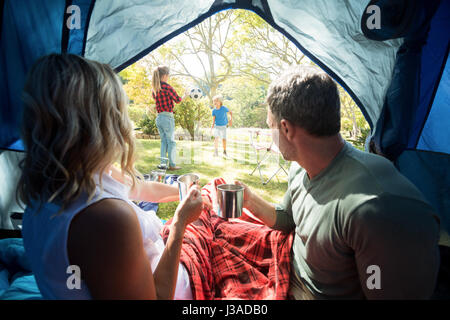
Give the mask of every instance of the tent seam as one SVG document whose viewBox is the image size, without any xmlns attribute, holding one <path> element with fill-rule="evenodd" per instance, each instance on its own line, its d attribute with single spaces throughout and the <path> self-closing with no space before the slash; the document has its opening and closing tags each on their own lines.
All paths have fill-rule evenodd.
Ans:
<svg viewBox="0 0 450 320">
<path fill-rule="evenodd" d="M 69 14 L 67 13 L 67 9 L 72 5 L 72 0 L 65 0 L 65 5 L 63 15 L 62 27 L 61 46 L 61 52 L 66 54 L 69 42 L 69 36 L 70 32 L 69 28 L 67 28 L 66 24 L 67 18 L 68 20 Z"/>
<path fill-rule="evenodd" d="M 89 27 L 90 22 L 93 11 L 96 1 L 97 0 L 92 0 L 89 9 L 88 14 L 86 18 L 84 34 L 83 43 L 81 52 L 81 56 L 85 57 L 85 53 L 87 38 Z"/>
</svg>

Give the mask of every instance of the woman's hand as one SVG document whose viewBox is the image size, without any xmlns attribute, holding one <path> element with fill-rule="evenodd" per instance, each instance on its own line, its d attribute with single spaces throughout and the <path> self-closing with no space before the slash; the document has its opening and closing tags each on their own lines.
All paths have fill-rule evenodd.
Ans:
<svg viewBox="0 0 450 320">
<path fill-rule="evenodd" d="M 175 212 L 174 217 L 174 223 L 181 223 L 181 225 L 186 226 L 192 222 L 198 219 L 201 213 L 203 206 L 203 201 L 199 187 L 198 185 L 193 185 L 190 189 L 187 195 L 183 200 L 178 206 Z"/>
<path fill-rule="evenodd" d="M 194 185 L 190 189 L 187 195 L 179 205 L 175 212 L 172 224 L 170 226 L 171 229 L 167 240 L 165 249 L 154 274 L 156 291 L 158 299 L 173 299 L 174 297 L 180 259 L 181 250 L 185 231 L 188 224 L 198 219 L 202 210 L 203 203 L 200 191 L 198 186 Z"/>
</svg>

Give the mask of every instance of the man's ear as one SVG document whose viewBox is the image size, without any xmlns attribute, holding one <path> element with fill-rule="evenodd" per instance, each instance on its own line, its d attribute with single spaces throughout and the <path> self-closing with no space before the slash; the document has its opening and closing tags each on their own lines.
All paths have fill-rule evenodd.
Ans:
<svg viewBox="0 0 450 320">
<path fill-rule="evenodd" d="M 295 132 L 296 128 L 289 120 L 283 119 L 280 122 L 280 133 L 284 135 L 288 141 L 292 141 L 295 135 Z"/>
</svg>

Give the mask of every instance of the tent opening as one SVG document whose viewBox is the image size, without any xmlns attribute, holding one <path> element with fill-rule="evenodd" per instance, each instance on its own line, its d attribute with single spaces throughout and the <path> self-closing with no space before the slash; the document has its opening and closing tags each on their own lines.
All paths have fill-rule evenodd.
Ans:
<svg viewBox="0 0 450 320">
<path fill-rule="evenodd" d="M 173 86 L 180 96 L 198 89 L 201 94 L 198 98 L 192 96 L 175 106 L 175 139 L 177 143 L 177 157 L 184 172 L 194 171 L 200 174 L 205 183 L 217 176 L 224 176 L 226 180 L 241 179 L 257 188 L 274 202 L 280 201 L 287 186 L 287 176 L 279 167 L 287 168 L 288 164 L 277 154 L 265 155 L 265 150 L 255 150 L 254 145 L 271 144 L 270 132 L 266 124 L 267 108 L 265 102 L 266 92 L 271 81 L 291 65 L 317 65 L 310 59 L 289 39 L 252 11 L 233 9 L 219 12 L 163 44 L 119 73 L 129 100 L 129 115 L 134 124 L 138 141 L 139 158 L 136 168 L 147 174 L 159 163 L 160 143 L 156 121 L 157 112 L 152 94 L 152 72 L 158 65 L 167 65 L 170 69 L 169 84 Z M 341 133 L 344 138 L 362 150 L 370 128 L 361 111 L 347 92 L 338 84 L 341 101 Z M 225 161 L 222 157 L 211 159 L 215 152 L 214 139 L 211 132 L 213 99 L 217 94 L 223 97 L 223 103 L 232 113 L 232 125 L 228 127 L 226 145 L 228 157 Z M 266 156 L 261 165 L 261 177 L 257 171 L 250 176 L 256 165 Z M 259 180 L 266 181 L 277 172 L 266 186 Z M 223 143 L 219 140 L 218 149 L 222 151 Z M 227 171 L 221 170 L 226 165 Z M 164 203 L 159 210 L 164 210 Z"/>
</svg>

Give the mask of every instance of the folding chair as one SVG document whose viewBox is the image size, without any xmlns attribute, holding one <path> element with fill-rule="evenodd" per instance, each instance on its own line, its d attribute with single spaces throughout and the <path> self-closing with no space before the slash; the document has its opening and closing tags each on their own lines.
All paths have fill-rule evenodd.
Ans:
<svg viewBox="0 0 450 320">
<path fill-rule="evenodd" d="M 259 143 L 254 139 L 254 135 L 258 136 L 259 135 L 264 135 L 269 136 L 270 134 L 265 133 L 258 130 L 250 130 L 250 141 L 253 148 L 256 154 L 257 164 L 256 166 L 250 174 L 251 176 L 258 169 L 262 184 L 265 185 L 269 183 L 280 171 L 284 171 L 287 176 L 289 174 L 279 160 L 279 157 L 281 154 L 277 146 L 273 141 L 266 143 Z M 275 155 L 277 157 L 278 167 L 276 171 L 265 181 L 262 174 L 261 167 L 262 163 L 270 158 L 271 155 Z M 261 149 L 266 151 L 260 160 L 258 162 L 258 156 Z"/>
</svg>

